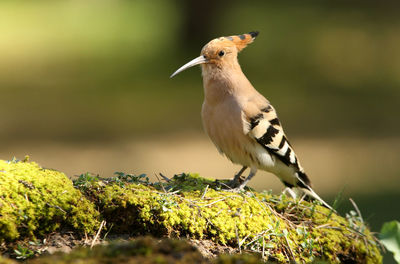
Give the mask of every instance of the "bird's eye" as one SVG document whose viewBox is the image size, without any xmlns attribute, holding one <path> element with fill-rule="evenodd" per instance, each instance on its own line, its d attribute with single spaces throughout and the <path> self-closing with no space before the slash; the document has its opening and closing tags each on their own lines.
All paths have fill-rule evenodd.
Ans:
<svg viewBox="0 0 400 264">
<path fill-rule="evenodd" d="M 225 53 L 222 49 L 218 54 L 221 58 L 223 55 L 224 57 Z"/>
</svg>

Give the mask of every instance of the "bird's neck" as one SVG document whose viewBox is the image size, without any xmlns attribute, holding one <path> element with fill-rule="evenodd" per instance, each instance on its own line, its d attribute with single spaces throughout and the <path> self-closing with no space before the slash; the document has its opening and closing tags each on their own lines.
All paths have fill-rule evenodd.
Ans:
<svg viewBox="0 0 400 264">
<path fill-rule="evenodd" d="M 238 63 L 235 65 L 233 65 L 218 67 L 214 65 L 203 65 L 202 70 L 205 99 L 204 100 L 209 104 L 217 104 L 232 97 L 236 96 L 240 96 L 245 90 L 254 89 L 242 71 Z"/>
</svg>

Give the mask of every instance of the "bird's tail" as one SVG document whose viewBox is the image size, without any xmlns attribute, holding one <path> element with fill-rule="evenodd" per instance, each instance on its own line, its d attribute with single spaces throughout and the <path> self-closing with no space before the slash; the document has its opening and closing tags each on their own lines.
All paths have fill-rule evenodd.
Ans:
<svg viewBox="0 0 400 264">
<path fill-rule="evenodd" d="M 303 192 L 310 197 L 320 202 L 326 207 L 336 213 L 336 210 L 333 208 L 326 202 L 312 189 L 310 185 L 311 185 L 309 180 L 306 174 L 302 172 L 298 172 L 297 174 L 296 172 L 298 182 L 298 186 L 302 191 Z"/>
</svg>

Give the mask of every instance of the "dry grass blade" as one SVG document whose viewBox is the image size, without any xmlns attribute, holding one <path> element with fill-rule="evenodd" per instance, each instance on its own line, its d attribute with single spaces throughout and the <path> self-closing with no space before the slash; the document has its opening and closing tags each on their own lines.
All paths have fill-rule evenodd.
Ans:
<svg viewBox="0 0 400 264">
<path fill-rule="evenodd" d="M 352 198 L 349 198 L 349 199 L 357 213 L 362 224 L 364 224 L 364 222 L 360 211 L 357 205 Z"/>
<path fill-rule="evenodd" d="M 262 259 L 264 259 L 265 255 L 265 240 L 263 235 L 262 240 Z"/>
<path fill-rule="evenodd" d="M 236 222 L 235 225 L 235 232 L 237 240 L 239 252 L 241 255 L 241 251 L 240 238 L 239 237 Z"/>
<path fill-rule="evenodd" d="M 286 236 L 287 235 L 282 236 L 284 237 L 288 250 L 290 254 L 290 259 L 291 259 L 293 263 L 295 263 L 295 259 L 294 254 L 291 248 L 288 240 Z"/>
<path fill-rule="evenodd" d="M 92 241 L 90 248 L 91 249 L 92 249 L 100 234 L 102 229 L 106 222 L 104 219 L 101 223 L 99 228 L 93 240 Z"/>
<path fill-rule="evenodd" d="M 233 195 L 231 196 L 227 196 L 223 198 L 216 200 L 208 204 L 201 206 L 202 207 L 206 207 L 225 200 L 228 198 L 234 197 L 237 195 Z"/>
<path fill-rule="evenodd" d="M 209 186 L 208 184 L 205 188 L 205 189 L 201 197 L 201 199 L 205 199 L 204 198 L 209 187 Z"/>
</svg>

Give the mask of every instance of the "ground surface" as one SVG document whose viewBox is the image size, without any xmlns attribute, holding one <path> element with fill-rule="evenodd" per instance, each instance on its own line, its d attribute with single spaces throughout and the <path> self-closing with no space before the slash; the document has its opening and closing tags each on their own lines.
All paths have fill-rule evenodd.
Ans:
<svg viewBox="0 0 400 264">
<path fill-rule="evenodd" d="M 163 180 L 152 183 L 145 175 L 126 174 L 121 172 L 110 178 L 103 178 L 87 173 L 81 175 L 72 183 L 64 174 L 51 169 L 42 169 L 38 164 L 24 160 L 0 161 L 0 179 L 2 183 L 0 190 L 1 205 L 0 210 L 0 233 L 7 235 L 0 237 L 2 254 L 21 259 L 31 258 L 44 252 L 51 253 L 58 250 L 67 252 L 79 245 L 93 245 L 108 241 L 107 238 L 129 238 L 151 234 L 158 237 L 187 238 L 205 257 L 213 257 L 220 254 L 247 251 L 261 254 L 263 259 L 280 263 L 289 261 L 306 262 L 321 259 L 336 263 L 347 261 L 371 263 L 380 263 L 379 245 L 364 223 L 356 206 L 356 211 L 342 217 L 332 211 L 317 204 L 304 201 L 295 201 L 283 195 L 277 196 L 270 193 L 259 193 L 249 189 L 238 193 L 226 190 L 226 182 L 202 178 L 195 174 L 179 174 L 170 179 L 160 175 Z"/>
</svg>

